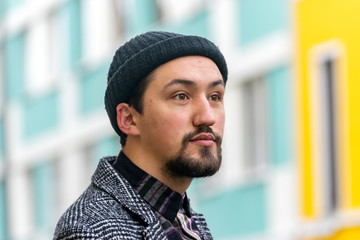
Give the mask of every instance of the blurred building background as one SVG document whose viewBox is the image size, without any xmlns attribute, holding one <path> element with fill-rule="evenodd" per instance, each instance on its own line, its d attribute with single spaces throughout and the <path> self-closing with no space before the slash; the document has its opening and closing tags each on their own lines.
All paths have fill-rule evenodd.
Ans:
<svg viewBox="0 0 360 240">
<path fill-rule="evenodd" d="M 100 158 L 106 155 L 116 155 L 120 149 L 119 140 L 110 126 L 103 103 L 109 65 L 117 47 L 137 34 L 150 30 L 166 30 L 207 37 L 218 45 L 227 59 L 230 73 L 225 102 L 227 115 L 223 148 L 223 166 L 218 174 L 208 179 L 195 180 L 189 190 L 194 210 L 204 213 L 215 239 L 284 240 L 306 239 L 329 240 L 360 239 L 360 162 L 360 115 L 357 109 L 360 104 L 360 69 L 357 65 L 360 58 L 360 2 L 356 0 L 91 0 L 0 0 L 0 239 L 25 240 L 51 239 L 58 218 L 89 184 L 91 176 Z"/>
</svg>

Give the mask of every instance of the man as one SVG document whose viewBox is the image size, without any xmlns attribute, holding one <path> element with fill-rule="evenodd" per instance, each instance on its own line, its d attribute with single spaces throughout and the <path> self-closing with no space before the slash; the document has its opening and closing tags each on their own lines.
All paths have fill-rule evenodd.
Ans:
<svg viewBox="0 0 360 240">
<path fill-rule="evenodd" d="M 224 123 L 224 107 L 223 100 L 227 74 L 227 68 L 225 60 L 218 48 L 207 39 L 196 36 L 189 36 L 166 32 L 147 32 L 132 39 L 119 48 L 116 52 L 110 67 L 108 77 L 108 84 L 105 95 L 105 106 L 113 128 L 120 137 L 122 150 L 117 157 L 106 157 L 101 160 L 93 176 L 91 185 L 75 203 L 62 216 L 56 228 L 54 239 L 213 239 L 202 215 L 194 212 L 189 205 L 189 201 L 185 192 L 193 178 L 211 176 L 219 169 L 221 161 L 221 145 Z"/>
</svg>

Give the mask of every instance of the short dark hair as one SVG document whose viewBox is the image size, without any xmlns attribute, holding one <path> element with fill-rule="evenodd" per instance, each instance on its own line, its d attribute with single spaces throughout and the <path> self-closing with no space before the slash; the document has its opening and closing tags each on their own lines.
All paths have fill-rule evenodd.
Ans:
<svg viewBox="0 0 360 240">
<path fill-rule="evenodd" d="M 145 91 L 147 88 L 150 82 L 153 78 L 153 72 L 155 71 L 153 71 L 141 80 L 135 89 L 129 100 L 128 106 L 129 104 L 129 106 L 134 108 L 138 113 L 143 114 L 144 104 L 144 97 Z M 127 135 L 121 131 L 120 136 L 120 143 L 122 147 L 124 147 L 126 143 Z"/>
</svg>

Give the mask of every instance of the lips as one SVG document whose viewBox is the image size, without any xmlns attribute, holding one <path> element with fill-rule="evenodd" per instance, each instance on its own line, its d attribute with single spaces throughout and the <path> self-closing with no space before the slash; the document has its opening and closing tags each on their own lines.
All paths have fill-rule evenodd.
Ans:
<svg viewBox="0 0 360 240">
<path fill-rule="evenodd" d="M 203 134 L 199 134 L 195 136 L 195 137 L 190 140 L 191 141 L 197 141 L 204 140 L 215 141 L 215 138 L 213 134 L 209 133 L 201 133 Z"/>
<path fill-rule="evenodd" d="M 202 133 L 197 135 L 190 140 L 191 143 L 201 146 L 205 146 L 209 147 L 214 145 L 215 143 L 215 136 L 213 134 L 209 133 Z"/>
</svg>

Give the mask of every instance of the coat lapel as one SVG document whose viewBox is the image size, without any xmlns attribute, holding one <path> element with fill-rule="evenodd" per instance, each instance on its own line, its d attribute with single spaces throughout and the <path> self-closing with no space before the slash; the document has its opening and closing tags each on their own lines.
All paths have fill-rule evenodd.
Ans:
<svg viewBox="0 0 360 240">
<path fill-rule="evenodd" d="M 145 229 L 143 233 L 143 236 L 145 240 L 166 240 L 167 238 L 160 223 L 160 221 L 156 221 L 148 225 Z"/>
<path fill-rule="evenodd" d="M 143 238 L 147 240 L 166 240 L 167 238 L 159 220 L 146 202 L 139 195 L 123 177 L 121 177 L 111 165 L 116 157 L 107 157 L 100 160 L 100 162 L 92 178 L 93 184 L 102 189 L 114 197 L 118 202 L 132 213 L 138 216 L 143 221 L 145 228 L 143 232 Z M 203 239 L 212 239 L 210 232 L 202 215 L 192 212 L 194 219 L 202 235 Z"/>
<path fill-rule="evenodd" d="M 159 221 L 149 206 L 131 186 L 123 177 L 118 174 L 111 164 L 115 159 L 115 157 L 108 157 L 101 159 L 99 164 L 92 178 L 92 182 L 97 186 L 105 191 L 114 197 L 118 202 L 132 213 L 136 215 L 147 225 Z"/>
</svg>

